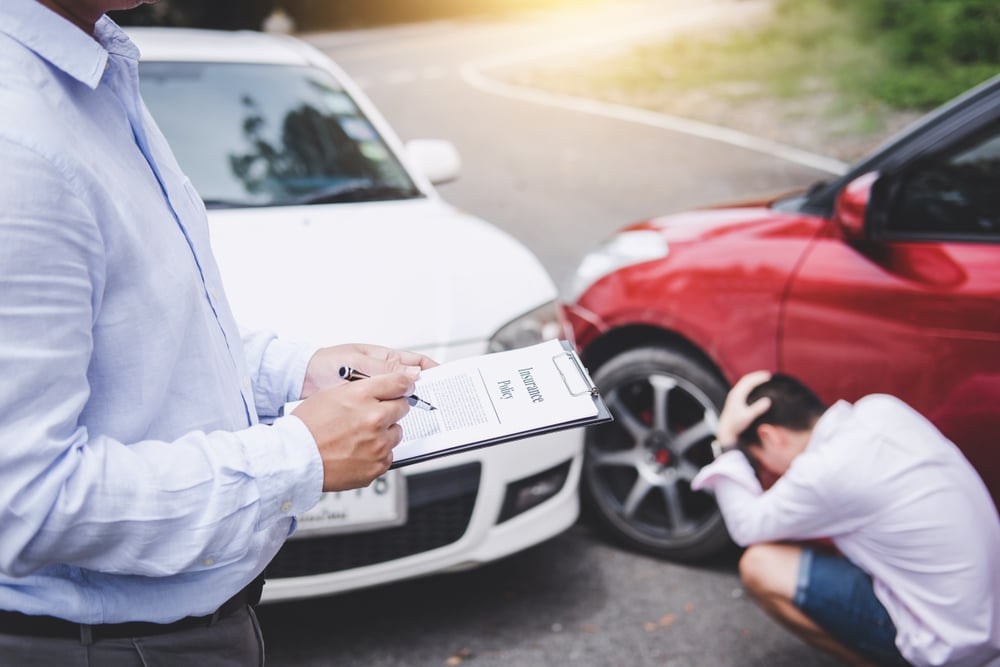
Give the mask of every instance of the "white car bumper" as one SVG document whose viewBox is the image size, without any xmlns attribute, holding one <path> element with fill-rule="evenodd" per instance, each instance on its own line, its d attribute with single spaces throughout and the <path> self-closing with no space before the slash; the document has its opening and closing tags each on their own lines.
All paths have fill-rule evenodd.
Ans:
<svg viewBox="0 0 1000 667">
<path fill-rule="evenodd" d="M 404 468 L 408 483 L 409 517 L 405 526 L 368 532 L 305 538 L 288 542 L 272 563 L 262 599 L 263 603 L 331 594 L 429 574 L 475 567 L 519 551 L 559 534 L 573 524 L 579 513 L 577 489 L 582 459 L 583 429 L 572 429 L 446 457 Z M 565 481 L 555 494 L 535 506 L 498 523 L 510 484 L 549 470 L 555 476 L 565 469 Z"/>
</svg>

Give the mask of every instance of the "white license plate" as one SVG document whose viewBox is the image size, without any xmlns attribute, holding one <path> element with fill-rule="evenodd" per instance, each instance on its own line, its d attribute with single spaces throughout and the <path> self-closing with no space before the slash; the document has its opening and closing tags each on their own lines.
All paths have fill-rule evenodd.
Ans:
<svg viewBox="0 0 1000 667">
<path fill-rule="evenodd" d="M 348 491 L 324 493 L 317 505 L 298 518 L 298 527 L 291 539 L 348 532 L 360 532 L 405 524 L 407 514 L 405 477 L 399 470 L 392 470 L 377 479 L 366 488 Z"/>
</svg>

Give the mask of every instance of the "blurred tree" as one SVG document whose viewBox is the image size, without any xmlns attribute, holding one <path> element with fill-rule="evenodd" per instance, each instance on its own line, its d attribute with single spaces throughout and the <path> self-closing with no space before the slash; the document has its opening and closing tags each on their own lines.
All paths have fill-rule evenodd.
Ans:
<svg viewBox="0 0 1000 667">
<path fill-rule="evenodd" d="M 853 6 L 868 26 L 890 37 L 894 56 L 905 63 L 939 63 L 952 61 L 962 63 L 988 62 L 993 63 L 1000 61 L 1000 4 L 995 0 L 854 0 Z"/>
<path fill-rule="evenodd" d="M 111 12 L 112 17 L 122 25 L 153 25 L 226 29 L 260 29 L 264 19 L 279 5 L 284 9 L 299 29 L 312 30 L 385 24 L 497 12 L 508 12 L 563 4 L 567 5 L 606 0 L 208 0 L 162 0 L 162 2 L 123 12 Z"/>
<path fill-rule="evenodd" d="M 132 10 L 113 12 L 108 14 L 121 25 L 155 25 L 171 27 L 194 27 L 233 30 L 240 29 L 259 29 L 264 19 L 272 10 L 275 4 L 274 0 L 213 0 L 206 2 L 199 0 L 164 0 L 158 4 L 144 5 Z"/>
<path fill-rule="evenodd" d="M 869 32 L 871 39 L 883 44 L 891 69 L 875 82 L 877 95 L 894 106 L 917 109 L 933 107 L 1000 71 L 1000 3 L 995 0 L 851 0 L 847 4 L 859 18 L 861 28 Z"/>
</svg>

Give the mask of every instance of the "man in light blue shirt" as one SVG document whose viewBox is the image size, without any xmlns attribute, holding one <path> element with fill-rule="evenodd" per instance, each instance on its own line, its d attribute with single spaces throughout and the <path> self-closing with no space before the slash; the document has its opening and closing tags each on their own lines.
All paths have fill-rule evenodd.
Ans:
<svg viewBox="0 0 1000 667">
<path fill-rule="evenodd" d="M 2 0 L 0 8 L 0 378 L 0 664 L 131 664 L 141 660 L 243 665 L 258 664 L 261 654 L 248 588 L 294 528 L 294 516 L 310 508 L 323 492 L 365 486 L 389 467 L 416 374 L 434 363 L 421 355 L 359 344 L 306 350 L 264 333 L 240 333 L 229 308 L 210 248 L 204 207 L 139 98 L 136 49 L 104 12 L 139 5 L 141 0 Z M 342 364 L 378 375 L 370 381 L 345 385 L 336 374 Z M 290 416 L 280 416 L 283 403 L 305 398 Z"/>
</svg>

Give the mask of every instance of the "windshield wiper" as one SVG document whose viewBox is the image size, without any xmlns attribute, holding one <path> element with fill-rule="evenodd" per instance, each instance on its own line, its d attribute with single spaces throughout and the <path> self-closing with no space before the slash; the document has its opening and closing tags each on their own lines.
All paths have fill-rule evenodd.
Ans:
<svg viewBox="0 0 1000 667">
<path fill-rule="evenodd" d="M 818 192 L 824 188 L 829 184 L 829 180 L 820 180 L 813 183 L 808 189 L 806 193 L 806 198 L 811 197 Z"/>
<path fill-rule="evenodd" d="M 250 202 L 245 200 L 207 199 L 203 201 L 207 209 L 262 208 L 280 206 L 311 205 L 386 200 L 396 200 L 414 198 L 420 196 L 419 190 L 411 186 L 406 187 L 374 183 L 367 181 L 352 181 L 294 197 L 279 198 L 264 202 Z"/>
<path fill-rule="evenodd" d="M 210 210 L 215 209 L 221 209 L 244 208 L 258 206 L 260 204 L 252 204 L 245 201 L 237 200 L 215 199 L 205 199 L 203 202 L 206 208 Z"/>
<path fill-rule="evenodd" d="M 284 201 L 282 205 L 309 205 L 384 200 L 392 200 L 412 198 L 416 197 L 421 193 L 415 188 L 373 183 L 362 183 L 353 182 L 323 189 Z"/>
</svg>

